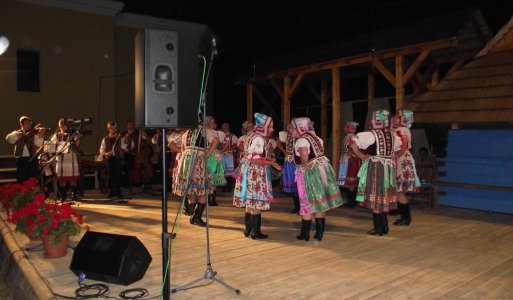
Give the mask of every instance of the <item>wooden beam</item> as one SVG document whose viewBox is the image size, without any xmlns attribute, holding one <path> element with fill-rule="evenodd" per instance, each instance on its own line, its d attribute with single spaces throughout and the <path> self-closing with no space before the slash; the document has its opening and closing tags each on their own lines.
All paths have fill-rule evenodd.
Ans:
<svg viewBox="0 0 513 300">
<path fill-rule="evenodd" d="M 370 106 L 370 102 L 374 100 L 375 98 L 375 76 L 371 71 L 368 75 L 368 94 L 367 99 L 369 103 L 369 107 Z"/>
<path fill-rule="evenodd" d="M 395 88 L 396 84 L 396 79 L 393 74 L 389 71 L 387 67 L 383 65 L 379 59 L 375 58 L 374 59 L 374 67 L 391 83 Z"/>
<path fill-rule="evenodd" d="M 272 105 L 274 101 L 275 100 L 267 100 L 255 84 L 254 89 L 254 93 L 259 101 L 262 105 L 263 107 L 261 112 L 265 114 L 269 113 L 274 120 L 276 120 L 275 124 L 276 123 L 277 123 L 279 119 L 279 116 L 273 108 Z"/>
<path fill-rule="evenodd" d="M 291 98 L 290 94 L 291 84 L 290 85 L 291 80 L 290 76 L 286 76 L 284 79 L 283 97 L 283 101 L 282 106 L 283 107 L 282 112 L 282 121 L 284 125 L 290 123 L 290 108 Z"/>
<path fill-rule="evenodd" d="M 410 66 L 404 75 L 402 79 L 402 85 L 405 86 L 406 84 L 415 73 L 428 56 L 430 54 L 431 50 L 423 50 L 417 57 L 413 63 Z"/>
<path fill-rule="evenodd" d="M 247 88 L 247 104 L 246 102 L 247 109 L 246 120 L 249 121 L 253 122 L 253 89 L 254 83 L 250 82 L 246 84 Z"/>
<path fill-rule="evenodd" d="M 273 79 L 269 79 L 269 81 L 271 85 L 275 90 L 282 100 L 284 98 L 283 91 L 283 90 L 280 85 L 276 79 L 272 78 Z"/>
<path fill-rule="evenodd" d="M 326 81 L 322 81 L 321 86 L 320 102 L 321 108 L 321 138 L 323 141 L 327 141 L 327 125 L 328 121 L 327 114 L 327 107 L 328 89 L 328 85 Z"/>
<path fill-rule="evenodd" d="M 436 64 L 434 72 L 432 74 L 431 79 L 431 83 L 426 86 L 430 89 L 434 87 L 439 84 L 440 79 L 439 70 L 439 66 L 440 65 Z"/>
<path fill-rule="evenodd" d="M 292 68 L 271 73 L 269 73 L 263 77 L 268 79 L 275 78 L 282 78 L 286 76 L 294 76 L 300 74 L 305 74 L 319 72 L 325 70 L 330 70 L 336 67 L 342 67 L 371 62 L 371 56 L 367 53 L 354 56 L 342 58 L 325 62 Z M 458 46 L 457 40 L 454 38 L 442 40 L 412 45 L 405 47 L 375 52 L 375 57 L 381 59 L 389 59 L 394 58 L 398 55 L 404 56 L 419 53 L 425 50 L 435 50 L 454 47 Z"/>
<path fill-rule="evenodd" d="M 396 111 L 397 111 L 404 108 L 404 98 L 403 69 L 403 57 L 402 55 L 398 55 L 397 57 L 396 55 L 395 66 L 395 75 L 396 82 L 395 86 L 396 90 Z"/>
<path fill-rule="evenodd" d="M 341 150 L 340 139 L 340 109 L 341 95 L 340 72 L 340 68 L 337 67 L 332 69 L 332 158 L 331 162 L 334 170 L 338 170 L 339 159 Z"/>
<path fill-rule="evenodd" d="M 463 66 L 466 61 L 466 59 L 460 59 L 455 62 L 454 63 L 450 68 L 446 74 L 444 78 L 445 78 L 451 75 L 457 71 Z"/>
<path fill-rule="evenodd" d="M 305 74 L 303 73 L 299 74 L 298 75 L 294 81 L 290 90 L 290 94 L 289 96 L 291 99 L 301 84 L 304 78 Z"/>
</svg>

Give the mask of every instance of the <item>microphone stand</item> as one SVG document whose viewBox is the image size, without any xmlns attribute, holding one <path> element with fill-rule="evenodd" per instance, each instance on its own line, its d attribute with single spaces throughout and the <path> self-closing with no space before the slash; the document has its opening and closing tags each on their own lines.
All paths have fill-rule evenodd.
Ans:
<svg viewBox="0 0 513 300">
<path fill-rule="evenodd" d="M 204 176 L 205 180 L 204 185 L 204 191 L 206 207 L 205 206 L 206 218 L 206 269 L 204 275 L 184 285 L 178 287 L 171 290 L 171 293 L 175 293 L 179 291 L 186 290 L 191 288 L 205 286 L 204 284 L 200 285 L 198 284 L 205 280 L 209 280 L 212 282 L 216 282 L 224 286 L 237 294 L 241 294 L 240 289 L 235 288 L 220 279 L 216 277 L 217 272 L 213 270 L 211 262 L 210 250 L 209 223 L 209 217 L 208 190 L 208 174 L 206 163 L 207 157 L 204 158 Z M 217 52 L 214 44 L 215 40 L 213 40 L 213 47 L 210 58 L 210 62 L 207 73 L 203 92 L 202 90 L 200 107 L 202 107 L 202 135 L 204 139 L 205 154 L 207 150 L 206 122 L 206 92 L 208 84 L 208 81 L 214 58 Z M 205 57 L 201 55 L 198 57 L 205 59 Z"/>
</svg>

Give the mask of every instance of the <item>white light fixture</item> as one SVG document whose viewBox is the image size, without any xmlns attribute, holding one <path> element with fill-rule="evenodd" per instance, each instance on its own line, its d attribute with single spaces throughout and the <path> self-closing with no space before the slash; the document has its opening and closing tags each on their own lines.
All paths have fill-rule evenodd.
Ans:
<svg viewBox="0 0 513 300">
<path fill-rule="evenodd" d="M 6 36 L 0 35 L 0 55 L 1 55 L 6 51 L 9 46 L 9 41 Z"/>
</svg>

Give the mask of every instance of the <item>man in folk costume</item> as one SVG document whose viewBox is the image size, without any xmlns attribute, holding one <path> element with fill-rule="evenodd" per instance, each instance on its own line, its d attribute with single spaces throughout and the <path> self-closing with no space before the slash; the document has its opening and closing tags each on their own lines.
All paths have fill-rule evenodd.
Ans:
<svg viewBox="0 0 513 300">
<path fill-rule="evenodd" d="M 273 122 L 272 118 L 260 113 L 255 113 L 255 127 L 248 136 L 244 144 L 244 151 L 245 155 L 241 160 L 239 165 L 234 175 L 236 179 L 233 204 L 237 207 L 245 207 L 245 228 L 244 235 L 253 239 L 264 239 L 269 237 L 261 232 L 261 210 L 270 210 L 270 204 L 273 200 L 271 174 L 271 167 L 281 171 L 281 166 L 271 160 L 269 139 L 272 135 L 273 131 Z"/>
<path fill-rule="evenodd" d="M 183 133 L 181 140 L 181 153 L 176 170 L 173 188 L 173 192 L 179 196 L 188 196 L 188 212 L 194 212 L 190 219 L 190 223 L 203 227 L 207 225 L 202 219 L 202 215 L 206 205 L 206 196 L 213 193 L 213 187 L 209 179 L 204 176 L 209 176 L 206 171 L 206 160 L 214 151 L 217 146 L 217 139 L 212 139 L 208 146 L 205 138 L 202 134 L 202 122 L 200 122 L 197 129 L 192 130 L 188 130 Z"/>
<path fill-rule="evenodd" d="M 279 138 L 277 141 L 277 146 L 283 153 L 285 155 L 283 168 L 281 177 L 282 189 L 283 193 L 292 195 L 294 206 L 293 210 L 289 211 L 292 213 L 299 213 L 300 208 L 299 199 L 296 181 L 295 176 L 296 167 L 294 161 L 294 149 L 295 139 L 292 134 L 292 128 L 290 124 L 289 124 L 286 131 L 279 131 Z"/>
<path fill-rule="evenodd" d="M 123 157 L 123 152 L 121 148 L 121 140 L 120 142 L 121 135 L 117 131 L 117 124 L 113 121 L 109 121 L 107 124 L 108 135 L 103 138 L 101 142 L 100 149 L 100 154 L 103 158 L 107 160 L 107 167 L 109 182 L 108 181 L 109 189 L 109 198 L 116 197 L 122 200 L 123 196 L 121 190 L 121 182 L 120 178 L 121 174 L 121 160 Z"/>
<path fill-rule="evenodd" d="M 32 177 L 38 177 L 39 173 L 38 163 L 36 159 L 31 159 L 38 149 L 43 143 L 45 130 L 36 128 L 33 128 L 32 120 L 28 116 L 23 116 L 19 118 L 20 130 L 14 130 L 6 136 L 6 141 L 10 144 L 15 146 L 14 151 L 14 155 L 16 159 L 16 174 L 17 182 L 21 183 Z"/>
<path fill-rule="evenodd" d="M 371 119 L 371 130 L 357 134 L 349 140 L 349 145 L 356 155 L 363 161 L 358 175 L 360 179 L 359 181 L 356 201 L 360 202 L 362 206 L 372 210 L 373 214 L 373 229 L 367 232 L 369 235 L 382 235 L 388 233 L 388 223 L 387 214 L 392 210 L 397 209 L 396 195 L 394 153 L 399 150 L 401 143 L 396 136 L 389 128 L 389 113 L 386 109 L 373 112 Z M 366 149 L 366 155 L 359 149 Z"/>
<path fill-rule="evenodd" d="M 358 172 L 360 168 L 361 162 L 359 158 L 353 153 L 352 149 L 348 145 L 351 138 L 355 136 L 357 126 L 359 125 L 357 122 L 349 121 L 344 125 L 344 130 L 346 135 L 343 142 L 343 150 L 342 154 L 340 158 L 340 163 L 338 175 L 338 183 L 340 187 L 347 190 L 347 196 L 348 200 L 345 206 L 352 207 L 356 206 L 356 188 L 358 185 Z"/>
<path fill-rule="evenodd" d="M 401 140 L 401 148 L 396 154 L 396 176 L 397 190 L 398 210 L 401 216 L 401 218 L 395 221 L 393 225 L 402 226 L 408 226 L 411 222 L 410 208 L 408 198 L 406 193 L 411 192 L 415 192 L 420 186 L 420 182 L 416 172 L 414 156 L 410 153 L 411 145 L 411 135 L 410 128 L 413 122 L 413 112 L 409 110 L 399 110 L 393 118 L 393 128 L 397 137 Z"/>
<path fill-rule="evenodd" d="M 316 233 L 314 238 L 320 241 L 322 240 L 325 227 L 326 210 L 327 211 L 340 206 L 343 202 L 337 183 L 336 176 L 328 159 L 324 154 L 324 150 L 323 141 L 315 134 L 309 118 L 294 118 L 291 123 L 293 135 L 296 140 L 294 147 L 294 158 L 296 165 L 296 178 L 301 209 L 299 213 L 302 219 L 301 232 L 296 239 L 308 241 L 313 216 L 315 216 L 316 228 Z"/>
</svg>

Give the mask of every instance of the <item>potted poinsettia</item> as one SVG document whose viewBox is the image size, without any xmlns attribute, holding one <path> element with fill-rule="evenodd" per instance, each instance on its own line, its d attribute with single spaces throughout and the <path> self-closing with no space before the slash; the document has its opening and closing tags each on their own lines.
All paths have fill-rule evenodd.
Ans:
<svg viewBox="0 0 513 300">
<path fill-rule="evenodd" d="M 8 219 L 12 223 L 16 224 L 16 230 L 25 233 L 30 232 L 35 237 L 41 237 L 43 241 L 47 241 L 51 244 L 56 244 L 60 242 L 64 239 L 67 241 L 68 237 L 78 235 L 81 230 L 81 225 L 83 222 L 83 216 L 77 213 L 73 207 L 69 204 L 59 204 L 50 202 L 46 200 L 44 194 L 37 194 L 32 201 L 28 203 L 19 209 L 12 212 Z"/>
<path fill-rule="evenodd" d="M 29 202 L 31 202 L 37 194 L 43 194 L 43 192 L 38 184 L 38 180 L 35 178 L 31 178 L 21 183 L 7 183 L 0 187 L 0 200 L 3 208 L 9 213 L 22 207 Z"/>
</svg>

